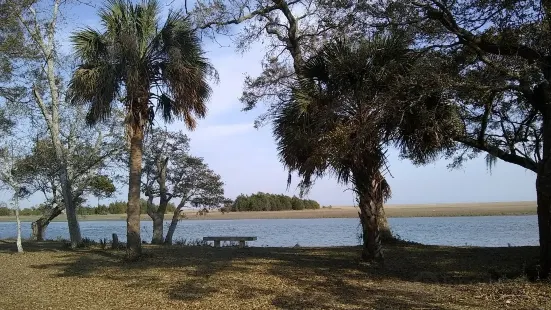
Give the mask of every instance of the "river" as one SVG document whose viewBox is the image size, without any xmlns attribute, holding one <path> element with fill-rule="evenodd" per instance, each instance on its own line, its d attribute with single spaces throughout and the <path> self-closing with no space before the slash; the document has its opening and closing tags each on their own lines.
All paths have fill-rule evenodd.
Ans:
<svg viewBox="0 0 551 310">
<path fill-rule="evenodd" d="M 248 244 L 252 246 L 289 247 L 297 245 L 304 246 L 343 246 L 358 245 L 360 230 L 358 219 L 348 218 L 325 218 L 321 219 L 264 219 L 180 221 L 173 240 L 195 240 L 207 236 L 231 235 L 236 236 L 255 236 L 259 239 Z M 403 239 L 431 245 L 472 246 L 488 246 L 492 247 L 509 246 L 537 245 L 538 240 L 536 215 L 528 216 L 503 216 L 445 217 L 389 218 L 389 223 L 394 234 L 399 236 Z M 80 224 L 83 237 L 98 240 L 104 238 L 111 239 L 111 233 L 117 233 L 121 241 L 125 241 L 126 235 L 125 221 L 82 221 Z M 68 238 L 67 224 L 63 222 L 52 222 L 45 233 L 48 239 Z M 15 222 L 0 222 L 0 239 L 15 236 Z M 152 222 L 142 221 L 142 240 L 150 241 L 152 234 Z M 30 237 L 30 222 L 23 222 L 22 226 L 23 238 Z M 168 220 L 164 227 L 168 227 Z"/>
</svg>

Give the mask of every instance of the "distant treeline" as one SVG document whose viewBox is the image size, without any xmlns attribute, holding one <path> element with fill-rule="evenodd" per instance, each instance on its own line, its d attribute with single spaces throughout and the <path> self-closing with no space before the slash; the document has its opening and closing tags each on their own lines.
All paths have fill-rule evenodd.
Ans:
<svg viewBox="0 0 551 310">
<path fill-rule="evenodd" d="M 37 207 L 25 208 L 20 210 L 20 215 L 23 216 L 29 216 L 33 215 L 38 216 L 42 215 L 46 208 L 44 205 L 38 205 Z M 4 206 L 3 206 L 1 207 L 0 208 L 0 216 L 14 216 L 15 214 L 15 210 Z"/>
<path fill-rule="evenodd" d="M 259 192 L 251 195 L 239 195 L 234 202 L 223 207 L 220 211 L 227 212 L 258 211 L 274 211 L 293 210 L 316 209 L 320 209 L 320 205 L 316 200 L 301 199 L 295 196 L 292 197 L 284 195 L 279 195 Z M 82 216 L 91 215 L 125 214 L 127 207 L 127 202 L 123 201 L 116 201 L 107 205 L 89 206 L 81 206 L 77 207 L 77 214 Z M 25 216 L 39 216 L 43 214 L 46 208 L 46 205 L 39 205 L 36 207 L 20 209 L 20 215 Z M 15 210 L 5 207 L 0 207 L 0 216 L 11 216 L 15 215 Z M 141 214 L 147 214 L 147 201 L 141 198 Z M 173 213 L 176 209 L 175 204 L 169 203 L 167 209 L 167 213 Z"/>
<path fill-rule="evenodd" d="M 96 215 L 119 214 L 126 214 L 127 202 L 123 201 L 115 201 L 108 205 L 88 206 L 83 206 L 77 209 L 77 213 L 80 215 Z M 147 201 L 142 198 L 140 202 L 141 206 L 140 214 L 147 214 Z M 176 210 L 176 206 L 170 202 L 167 207 L 167 212 L 170 213 L 174 212 Z M 159 207 L 156 204 L 155 207 Z"/>
<path fill-rule="evenodd" d="M 301 199 L 295 196 L 291 197 L 284 195 L 279 195 L 259 192 L 249 196 L 240 194 L 230 206 L 226 206 L 223 211 L 237 212 L 246 211 L 273 211 L 292 210 L 315 209 L 319 209 L 320 205 L 317 201 L 311 200 Z"/>
<path fill-rule="evenodd" d="M 81 206 L 77 207 L 77 211 L 78 215 L 97 215 L 120 214 L 126 214 L 127 202 L 121 201 L 116 201 L 107 205 L 89 206 Z M 20 210 L 20 215 L 25 216 L 39 216 L 43 214 L 46 208 L 46 205 L 40 205 L 36 207 L 26 208 Z M 0 207 L 0 216 L 11 216 L 15 215 L 15 210 L 5 207 Z M 141 214 L 147 214 L 147 204 L 146 200 L 142 199 L 141 202 Z M 172 213 L 176 210 L 176 206 L 170 202 L 167 207 L 167 212 Z"/>
</svg>

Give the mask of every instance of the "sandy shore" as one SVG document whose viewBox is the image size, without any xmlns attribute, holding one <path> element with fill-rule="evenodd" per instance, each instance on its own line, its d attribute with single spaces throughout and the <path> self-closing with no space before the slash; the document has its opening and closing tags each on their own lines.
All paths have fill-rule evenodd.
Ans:
<svg viewBox="0 0 551 310">
<path fill-rule="evenodd" d="M 387 205 L 385 209 L 388 217 L 431 217 L 454 216 L 478 216 L 501 215 L 527 215 L 536 214 L 536 202 L 531 201 L 527 202 L 506 202 L 482 203 L 431 204 Z M 241 212 L 235 212 L 222 214 L 221 212 L 213 211 L 204 216 L 197 215 L 195 211 L 186 211 L 185 214 L 189 220 L 220 220 L 243 219 L 289 219 L 312 218 L 353 218 L 357 217 L 358 209 L 353 207 L 339 206 L 340 207 L 325 208 L 317 210 L 285 211 Z M 79 220 L 86 221 L 117 220 L 125 220 L 127 215 L 121 214 L 119 215 L 97 215 L 81 216 Z M 16 219 L 12 216 L 7 217 L 0 217 L 0 221 L 13 221 Z M 36 219 L 36 216 L 26 216 L 21 218 L 24 221 L 32 221 Z M 64 215 L 57 217 L 55 221 L 65 221 L 66 219 Z M 146 215 L 142 215 L 142 219 L 147 220 L 151 219 Z M 167 214 L 167 220 L 173 215 Z"/>
</svg>

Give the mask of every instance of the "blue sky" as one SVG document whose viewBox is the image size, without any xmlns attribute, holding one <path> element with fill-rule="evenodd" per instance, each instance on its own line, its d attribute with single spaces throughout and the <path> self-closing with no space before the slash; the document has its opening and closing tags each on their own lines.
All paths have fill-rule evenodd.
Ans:
<svg viewBox="0 0 551 310">
<path fill-rule="evenodd" d="M 238 99 L 241 93 L 245 74 L 255 75 L 260 72 L 260 63 L 264 48 L 260 45 L 253 46 L 246 54 L 237 53 L 233 47 L 221 47 L 216 43 L 204 41 L 207 55 L 220 74 L 220 82 L 212 86 L 214 91 L 210 102 L 208 116 L 200 121 L 196 131 L 188 133 L 191 139 L 191 151 L 193 155 L 202 156 L 212 169 L 221 175 L 225 183 L 225 190 L 228 197 L 233 198 L 242 192 L 248 194 L 260 191 L 273 193 L 298 194 L 295 182 L 287 192 L 287 173 L 278 159 L 274 140 L 269 125 L 257 130 L 252 126 L 256 116 L 262 112 L 262 105 L 256 110 L 246 113 L 241 111 L 242 106 Z M 388 179 L 393 191 L 392 204 L 459 202 L 481 202 L 535 200 L 535 174 L 517 166 L 499 161 L 491 173 L 486 168 L 483 157 L 467 162 L 462 169 L 454 170 L 447 169 L 448 162 L 443 160 L 421 167 L 416 167 L 407 161 L 398 159 L 394 150 L 390 151 L 390 168 L 393 176 Z M 355 201 L 352 192 L 344 186 L 337 184 L 335 179 L 328 177 L 317 181 L 309 194 L 309 198 L 314 199 L 325 205 L 353 205 Z M 87 25 L 97 28 L 98 20 L 93 8 L 81 5 L 65 13 L 66 21 L 62 24 L 60 41 L 64 51 L 69 52 L 70 48 L 65 39 L 72 30 Z M 175 123 L 169 128 L 186 130 L 182 124 Z M 117 198 L 126 199 L 126 189 L 121 189 Z M 174 5 L 178 5 L 182 1 L 174 1 Z M 37 203 L 30 200 L 28 204 Z"/>
</svg>

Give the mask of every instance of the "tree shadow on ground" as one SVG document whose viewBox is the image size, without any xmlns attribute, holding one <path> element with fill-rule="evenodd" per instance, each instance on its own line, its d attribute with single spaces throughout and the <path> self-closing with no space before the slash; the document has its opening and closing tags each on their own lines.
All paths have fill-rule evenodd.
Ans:
<svg viewBox="0 0 551 310">
<path fill-rule="evenodd" d="M 63 243 L 59 242 L 46 241 L 42 242 L 23 240 L 22 245 L 25 252 L 54 252 L 65 251 L 68 249 L 65 249 Z M 2 239 L 0 242 L 0 253 L 12 253 L 17 252 L 16 241 L 15 239 L 11 240 L 12 239 Z"/>
<path fill-rule="evenodd" d="M 365 264 L 358 260 L 360 248 L 351 247 L 329 248 L 243 248 L 181 247 L 145 246 L 142 260 L 130 263 L 124 261 L 124 251 L 88 250 L 69 251 L 58 260 L 49 264 L 33 265 L 38 269 L 54 269 L 58 277 L 98 277 L 108 280 L 115 280 L 131 288 L 155 289 L 163 292 L 168 299 L 186 302 L 199 301 L 220 293 L 244 302 L 262 296 L 271 296 L 271 305 L 283 309 L 308 309 L 317 308 L 328 309 L 339 307 L 358 309 L 410 309 L 414 308 L 433 309 L 444 309 L 440 290 L 453 290 L 455 286 L 475 285 L 479 283 L 489 283 L 494 280 L 492 270 L 505 276 L 515 277 L 521 274 L 523 266 L 537 256 L 537 247 L 487 248 L 461 247 L 446 247 L 400 244 L 386 247 L 385 266 Z M 474 305 L 467 299 L 454 299 L 454 303 L 469 307 Z M 259 277 L 265 277 L 278 284 L 261 283 Z M 36 247 L 36 251 L 46 251 L 45 246 Z"/>
</svg>

